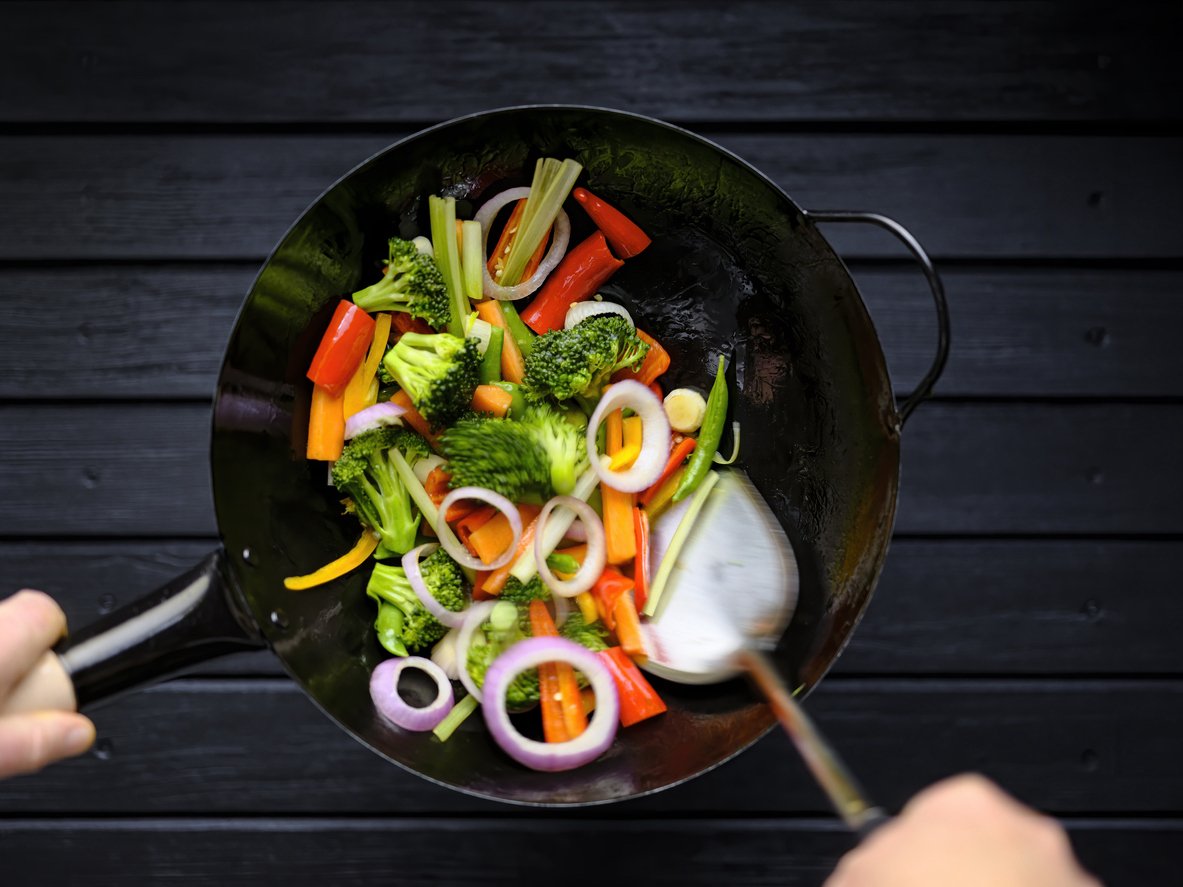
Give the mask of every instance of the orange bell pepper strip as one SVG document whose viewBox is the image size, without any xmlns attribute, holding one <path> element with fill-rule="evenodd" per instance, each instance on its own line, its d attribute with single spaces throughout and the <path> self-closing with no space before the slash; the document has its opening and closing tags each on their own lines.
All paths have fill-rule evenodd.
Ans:
<svg viewBox="0 0 1183 887">
<path fill-rule="evenodd" d="M 311 400 L 306 455 L 309 460 L 335 461 L 342 454 L 344 444 L 345 422 L 343 406 L 344 394 L 335 397 L 326 389 L 320 386 L 314 386 Z"/>
<path fill-rule="evenodd" d="M 590 591 L 595 601 L 601 619 L 609 630 L 615 630 L 617 611 L 616 606 L 619 598 L 634 587 L 634 581 L 612 566 L 607 566 Z"/>
</svg>

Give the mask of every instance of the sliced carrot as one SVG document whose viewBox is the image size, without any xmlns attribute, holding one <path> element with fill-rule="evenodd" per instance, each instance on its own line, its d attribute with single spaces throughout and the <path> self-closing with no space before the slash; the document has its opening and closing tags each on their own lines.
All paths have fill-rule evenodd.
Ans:
<svg viewBox="0 0 1183 887">
<path fill-rule="evenodd" d="M 472 587 L 474 601 L 487 600 L 493 597 L 484 588 L 485 582 L 490 575 L 490 571 L 475 571 Z"/>
<path fill-rule="evenodd" d="M 493 509 L 494 513 L 478 528 L 469 534 L 467 543 L 477 557 L 486 563 L 492 563 L 513 544 L 513 534 L 508 517 L 497 509 Z"/>
<path fill-rule="evenodd" d="M 591 687 L 581 690 L 581 694 L 584 713 L 589 715 L 595 710 L 595 694 Z"/>
<path fill-rule="evenodd" d="M 606 536 L 607 559 L 609 563 L 618 564 L 634 560 L 636 553 L 635 536 L 632 513 L 634 495 L 616 490 L 604 484 L 601 488 L 603 514 L 602 518 Z M 611 457 L 616 457 L 623 449 L 623 412 L 618 409 L 609 413 L 606 422 L 606 452 Z"/>
<path fill-rule="evenodd" d="M 462 543 L 466 545 L 475 556 L 482 557 L 471 541 L 472 536 L 501 514 L 499 510 L 492 505 L 477 506 L 459 518 L 454 525 L 454 531 Z M 452 509 L 448 509 L 450 514 Z"/>
<path fill-rule="evenodd" d="M 647 343 L 650 347 L 640 366 L 635 369 L 621 369 L 612 375 L 612 381 L 631 379 L 638 381 L 647 386 L 668 370 L 671 361 L 668 352 L 651 336 L 638 328 L 636 332 L 637 336 Z"/>
<path fill-rule="evenodd" d="M 524 359 L 516 342 L 507 326 L 501 306 L 497 300 L 490 299 L 476 304 L 476 308 L 479 317 L 492 325 L 505 330 L 502 344 L 501 365 L 502 377 L 507 381 L 521 383 L 525 374 Z"/>
<path fill-rule="evenodd" d="M 527 525 L 523 522 L 524 527 L 514 556 L 506 565 L 491 572 L 483 587 L 489 595 L 499 595 L 507 582 L 512 567 L 522 555 L 529 551 L 533 544 L 537 522 L 536 517 Z"/>
<path fill-rule="evenodd" d="M 437 438 L 432 432 L 429 423 L 416 409 L 409 396 L 404 390 L 401 389 L 391 397 L 391 402 L 403 407 L 405 411 L 402 417 L 411 427 L 426 439 L 433 449 L 439 452 L 439 443 Z"/>
<path fill-rule="evenodd" d="M 327 461 L 333 461 L 340 457 L 344 444 L 345 421 L 343 409 L 344 395 L 336 397 L 320 386 L 314 385 L 310 410 L 308 436 L 306 455 L 308 459 Z"/>
<path fill-rule="evenodd" d="M 541 702 L 543 707 L 544 733 L 548 742 L 563 741 L 551 739 L 545 730 L 548 717 L 546 710 L 548 702 L 559 707 L 560 715 L 566 739 L 575 738 L 587 729 L 587 718 L 573 667 L 566 662 L 543 663 L 539 668 Z M 536 600 L 531 602 L 529 610 L 532 635 L 536 637 L 558 637 L 558 631 L 544 602 Z M 557 692 L 557 700 L 553 693 L 548 701 L 547 687 L 542 684 L 543 669 L 553 670 Z"/>
<path fill-rule="evenodd" d="M 650 577 L 650 559 L 649 524 L 648 517 L 644 509 L 638 507 L 633 510 L 637 552 L 634 564 L 635 604 L 638 609 L 643 609 L 647 596 Z"/>
<path fill-rule="evenodd" d="M 512 394 L 500 387 L 490 384 L 477 385 L 472 398 L 471 405 L 476 412 L 489 413 L 496 417 L 504 418 L 509 411 L 513 398 Z"/>
<path fill-rule="evenodd" d="M 613 608 L 613 614 L 615 625 L 615 633 L 622 649 L 633 659 L 643 659 L 647 657 L 639 616 L 634 600 L 633 594 L 626 592 L 618 597 Z"/>
</svg>

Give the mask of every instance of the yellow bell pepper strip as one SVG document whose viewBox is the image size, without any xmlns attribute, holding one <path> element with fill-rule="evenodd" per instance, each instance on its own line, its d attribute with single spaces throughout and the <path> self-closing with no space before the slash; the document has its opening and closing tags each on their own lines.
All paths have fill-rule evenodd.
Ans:
<svg viewBox="0 0 1183 887">
<path fill-rule="evenodd" d="M 355 546 L 347 553 L 310 574 L 284 578 L 285 589 L 296 591 L 308 589 L 322 585 L 347 574 L 367 561 L 377 548 L 379 539 L 376 535 L 365 530 Z"/>
<path fill-rule="evenodd" d="M 389 338 L 392 322 L 390 313 L 383 313 L 376 316 L 372 341 L 366 357 L 346 387 L 344 405 L 344 415 L 346 419 L 376 402 L 377 388 L 375 384 L 378 367 L 384 355 Z"/>
</svg>

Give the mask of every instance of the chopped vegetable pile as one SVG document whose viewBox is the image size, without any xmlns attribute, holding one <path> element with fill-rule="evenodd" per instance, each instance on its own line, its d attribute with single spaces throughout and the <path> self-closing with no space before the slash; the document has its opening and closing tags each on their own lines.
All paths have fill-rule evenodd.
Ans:
<svg viewBox="0 0 1183 887">
<path fill-rule="evenodd" d="M 307 374 L 313 385 L 306 457 L 331 463 L 331 484 L 363 528 L 355 547 L 313 573 L 284 581 L 292 591 L 322 586 L 370 563 L 366 593 L 378 606 L 374 625 L 380 645 L 393 656 L 373 671 L 370 690 L 378 711 L 403 730 L 433 731 L 442 743 L 479 706 L 491 735 L 513 759 L 534 770 L 567 770 L 593 761 L 611 746 L 617 730 L 659 716 L 667 707 L 637 665 L 647 658 L 644 620 L 654 615 L 682 545 L 717 476 L 712 471 L 727 415 L 726 362 L 719 358 L 709 395 L 684 387 L 662 396 L 660 379 L 670 366 L 670 355 L 654 337 L 637 328 L 627 310 L 596 295 L 613 273 L 650 246 L 650 238 L 624 214 L 576 183 L 583 171 L 578 162 L 540 159 L 531 186 L 503 191 L 485 202 L 472 220 L 457 220 L 455 199 L 429 194 L 430 230 L 410 241 L 391 236 L 378 279 L 339 302 Z M 410 705 L 397 686 L 406 668 L 424 671 L 436 684 L 435 698 L 426 705 Z M 677 526 L 665 551 L 652 550 L 649 527 L 665 513 Z M 594 233 L 568 249 L 571 227 L 567 200 L 595 226 Z M 522 736 L 514 722 L 540 715 L 543 743 Z M 509 211 L 490 254 L 490 237 L 504 208 Z"/>
</svg>

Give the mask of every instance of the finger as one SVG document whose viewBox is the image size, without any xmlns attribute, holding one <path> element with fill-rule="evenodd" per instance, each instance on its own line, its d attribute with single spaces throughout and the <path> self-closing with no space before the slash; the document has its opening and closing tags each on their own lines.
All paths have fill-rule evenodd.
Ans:
<svg viewBox="0 0 1183 887">
<path fill-rule="evenodd" d="M 51 648 L 66 633 L 66 619 L 62 609 L 47 595 L 40 591 L 23 590 L 0 603 L 0 698 L 5 696 L 18 679 L 28 672 L 44 652 Z"/>
<path fill-rule="evenodd" d="M 95 729 L 91 721 L 83 715 L 60 712 L 38 712 L 30 714 L 0 718 L 0 779 L 15 775 L 36 772 L 54 761 L 82 754 L 94 743 Z"/>
</svg>

